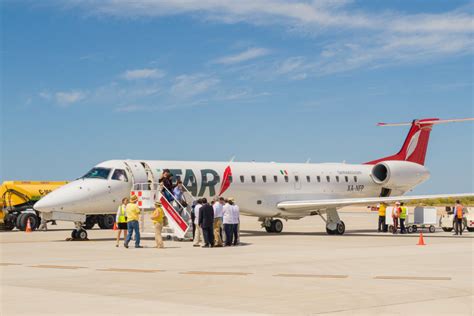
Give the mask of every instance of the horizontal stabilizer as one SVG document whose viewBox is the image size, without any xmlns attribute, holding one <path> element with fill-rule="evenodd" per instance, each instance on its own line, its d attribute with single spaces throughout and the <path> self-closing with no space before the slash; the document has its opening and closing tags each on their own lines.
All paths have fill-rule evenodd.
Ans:
<svg viewBox="0 0 474 316">
<path fill-rule="evenodd" d="M 446 123 L 463 122 L 470 121 L 474 121 L 474 118 L 463 118 L 461 119 L 456 119 L 436 120 L 428 120 L 420 121 L 419 124 L 428 124 L 432 125 Z M 407 122 L 403 123 L 378 123 L 377 126 L 410 126 L 414 123 L 412 122 Z"/>
</svg>

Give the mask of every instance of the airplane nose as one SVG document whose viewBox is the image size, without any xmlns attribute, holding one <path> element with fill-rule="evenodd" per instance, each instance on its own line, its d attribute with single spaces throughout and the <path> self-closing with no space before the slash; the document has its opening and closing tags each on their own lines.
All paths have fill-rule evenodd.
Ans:
<svg viewBox="0 0 474 316">
<path fill-rule="evenodd" d="M 59 188 L 45 196 L 34 205 L 35 209 L 41 212 L 83 212 L 94 205 L 100 206 L 100 202 L 105 198 L 107 198 L 108 188 L 106 184 L 99 183 L 81 180 L 77 180 Z"/>
</svg>

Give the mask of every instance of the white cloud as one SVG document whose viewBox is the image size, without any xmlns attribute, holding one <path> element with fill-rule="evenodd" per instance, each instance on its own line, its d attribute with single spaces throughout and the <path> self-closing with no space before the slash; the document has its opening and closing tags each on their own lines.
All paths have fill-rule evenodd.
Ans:
<svg viewBox="0 0 474 316">
<path fill-rule="evenodd" d="M 218 84 L 220 81 L 218 78 L 211 76 L 203 74 L 193 74 L 189 75 L 181 75 L 176 77 L 174 83 L 171 87 L 170 92 L 174 97 L 183 98 L 187 98 L 192 97 L 196 95 L 201 94 L 207 91 Z"/>
<path fill-rule="evenodd" d="M 50 95 L 52 94 L 46 91 L 43 91 L 38 94 L 41 98 L 48 100 L 50 100 L 52 96 Z"/>
<path fill-rule="evenodd" d="M 161 78 L 165 76 L 165 72 L 159 69 L 155 68 L 146 68 L 142 69 L 127 70 L 120 76 L 123 78 L 127 80 L 151 79 L 156 79 Z"/>
<path fill-rule="evenodd" d="M 62 91 L 64 92 L 59 91 L 61 92 L 56 92 L 54 95 L 56 101 L 59 105 L 66 106 L 77 102 L 83 100 L 86 96 L 85 92 L 79 91 Z"/>
<path fill-rule="evenodd" d="M 222 57 L 216 60 L 215 63 L 224 64 L 234 64 L 246 61 L 267 55 L 271 52 L 267 49 L 263 48 L 250 48 L 238 54 L 227 56 Z"/>
<path fill-rule="evenodd" d="M 309 67 L 321 74 L 345 71 L 364 66 L 377 67 L 394 61 L 398 63 L 422 60 L 426 57 L 435 58 L 472 53 L 474 49 L 474 28 L 473 17 L 469 5 L 452 11 L 437 13 L 415 13 L 409 14 L 404 12 L 367 10 L 358 7 L 349 0 L 325 0 L 315 1 L 293 0 L 248 0 L 230 1 L 208 0 L 162 0 L 158 1 L 140 0 L 130 1 L 108 0 L 97 1 L 87 0 L 77 0 L 72 4 L 94 14 L 118 17 L 157 17 L 186 14 L 205 20 L 213 20 L 225 23 L 248 23 L 263 27 L 270 25 L 283 25 L 294 34 L 299 31 L 305 36 L 329 35 L 330 39 L 323 52 L 316 51 L 313 61 L 308 57 Z M 237 63 L 261 56 L 264 52 L 254 48 L 236 55 L 223 57 L 215 61 L 225 64 Z M 348 44 L 359 45 L 357 49 L 347 46 L 348 51 L 340 50 Z M 322 61 L 315 57 L 320 56 Z"/>
</svg>

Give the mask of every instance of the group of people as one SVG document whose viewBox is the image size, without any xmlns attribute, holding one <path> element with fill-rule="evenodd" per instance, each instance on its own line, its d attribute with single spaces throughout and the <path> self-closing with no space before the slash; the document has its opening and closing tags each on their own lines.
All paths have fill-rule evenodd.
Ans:
<svg viewBox="0 0 474 316">
<path fill-rule="evenodd" d="M 392 213 L 391 216 L 393 220 L 393 226 L 392 233 L 397 235 L 398 231 L 398 227 L 400 226 L 400 233 L 405 235 L 406 231 L 405 223 L 407 216 L 407 209 L 403 202 L 399 202 L 397 201 L 392 209 Z M 387 203 L 381 202 L 378 208 L 379 215 L 378 226 L 378 232 L 388 232 L 388 226 L 386 223 L 386 217 Z"/>
<path fill-rule="evenodd" d="M 193 206 L 191 215 L 193 224 L 193 238 L 195 247 L 214 247 L 235 246 L 239 244 L 240 209 L 235 203 L 233 198 L 227 198 L 219 197 L 213 201 L 212 205 L 208 203 L 207 198 L 198 199 Z M 204 239 L 204 245 L 201 244 Z"/>
<path fill-rule="evenodd" d="M 392 210 L 391 216 L 393 220 L 393 228 L 392 233 L 397 234 L 400 225 L 400 233 L 405 235 L 406 231 L 405 222 L 407 218 L 407 209 L 403 202 L 396 202 Z M 462 227 L 464 212 L 464 208 L 460 201 L 461 200 L 456 200 L 455 206 L 453 207 L 454 221 L 453 225 L 455 229 L 455 235 L 462 235 Z M 388 232 L 388 226 L 386 223 L 386 216 L 387 204 L 382 202 L 378 208 L 379 215 L 378 226 L 378 232 Z"/>
<path fill-rule="evenodd" d="M 219 197 L 213 201 L 212 205 L 208 203 L 206 198 L 197 199 L 193 205 L 191 215 L 193 230 L 193 236 L 194 246 L 211 247 L 234 246 L 239 244 L 239 234 L 240 212 L 238 205 L 235 204 L 232 198 L 226 199 Z M 122 198 L 122 203 L 118 208 L 116 216 L 117 232 L 116 243 L 116 247 L 119 247 L 120 237 L 123 233 L 124 243 L 124 247 L 127 249 L 134 233 L 135 235 L 135 248 L 143 248 L 140 244 L 141 239 L 139 219 L 141 211 L 137 204 L 138 200 L 137 195 L 133 195 L 129 198 Z M 162 237 L 162 230 L 167 220 L 160 202 L 155 202 L 155 209 L 151 215 L 151 219 L 155 229 L 155 240 L 157 248 L 164 248 L 164 243 Z M 179 197 L 173 193 L 175 199 Z"/>
</svg>

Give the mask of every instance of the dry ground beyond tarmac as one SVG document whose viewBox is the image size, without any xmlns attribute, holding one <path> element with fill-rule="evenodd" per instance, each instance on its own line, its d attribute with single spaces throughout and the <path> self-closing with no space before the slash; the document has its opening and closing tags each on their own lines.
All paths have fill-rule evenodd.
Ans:
<svg viewBox="0 0 474 316">
<path fill-rule="evenodd" d="M 90 241 L 78 242 L 66 242 L 73 224 L 61 223 L 47 232 L 0 232 L 1 315 L 76 314 L 99 315 L 136 315 L 141 314 L 196 315 L 299 314 L 364 315 L 402 314 L 421 315 L 473 315 L 473 242 L 474 233 L 465 233 L 461 238 L 439 230 L 435 234 L 425 233 L 426 246 L 417 246 L 418 235 L 395 235 L 373 232 L 376 225 L 376 214 L 368 211 L 354 212 L 342 211 L 341 216 L 347 227 L 345 236 L 327 236 L 321 218 L 311 217 L 297 221 L 287 221 L 282 234 L 270 234 L 263 232 L 255 218 L 242 217 L 241 246 L 209 249 L 194 248 L 190 242 L 166 242 L 166 249 L 156 249 L 149 233 L 143 242 L 144 249 L 116 247 L 112 238 L 115 232 L 94 229 L 89 232 Z"/>
</svg>

